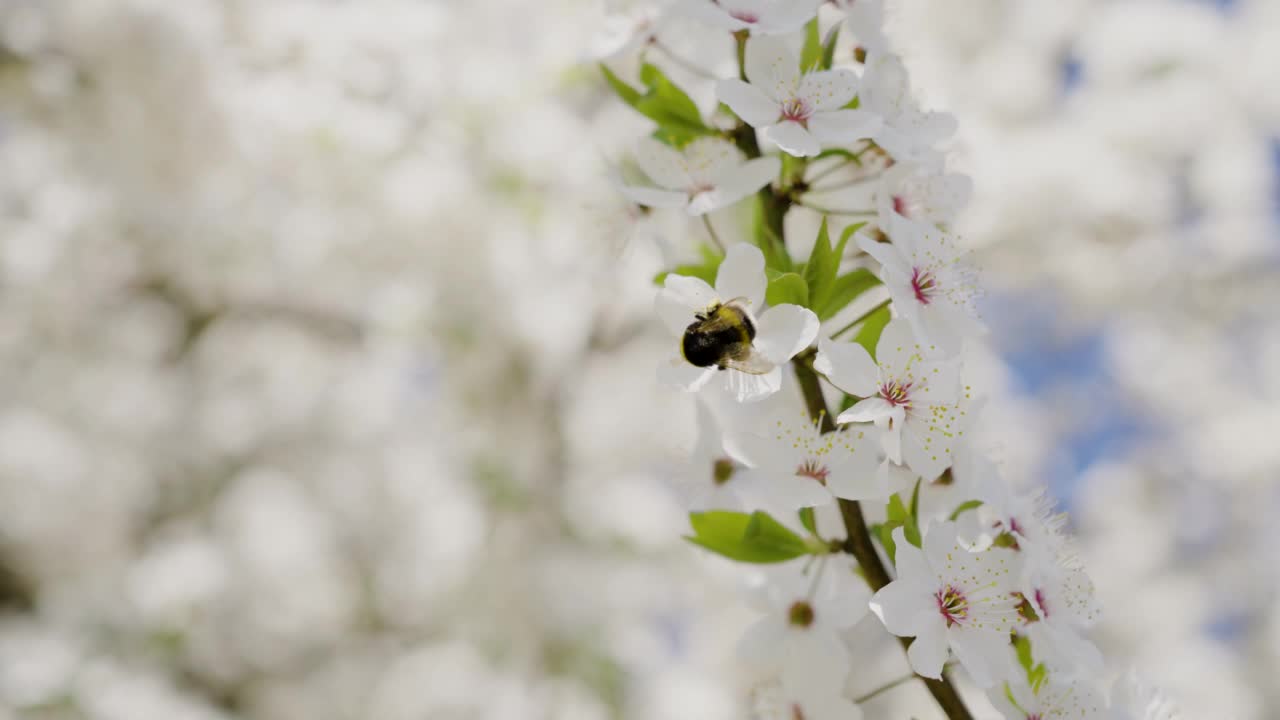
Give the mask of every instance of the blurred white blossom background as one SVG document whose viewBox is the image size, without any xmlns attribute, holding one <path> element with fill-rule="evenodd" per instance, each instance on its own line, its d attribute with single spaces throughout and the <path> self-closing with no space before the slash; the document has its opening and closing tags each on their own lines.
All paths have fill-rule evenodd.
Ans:
<svg viewBox="0 0 1280 720">
<path fill-rule="evenodd" d="M 650 317 L 653 275 L 685 229 L 633 212 L 609 187 L 610 164 L 638 125 L 608 98 L 589 56 L 603 9 L 591 0 L 184 0 L 0 0 L 0 719 L 697 719 L 744 718 L 732 645 L 745 622 L 730 569 L 688 547 L 672 460 L 693 438 L 689 399 L 657 388 L 651 369 L 667 348 Z M 1008 432 L 1003 461 L 1049 481 L 1069 509 L 1108 613 L 1101 634 L 1109 656 L 1132 661 L 1180 700 L 1189 717 L 1263 719 L 1280 715 L 1280 562 L 1273 547 L 1280 539 L 1280 228 L 1280 5 L 1272 1 L 890 0 L 889 25 L 923 96 L 961 119 L 952 162 L 975 178 L 975 204 L 958 226 L 981 255 L 990 292 L 983 307 L 1004 360 L 991 370 L 1010 398 L 992 408 Z"/>
</svg>

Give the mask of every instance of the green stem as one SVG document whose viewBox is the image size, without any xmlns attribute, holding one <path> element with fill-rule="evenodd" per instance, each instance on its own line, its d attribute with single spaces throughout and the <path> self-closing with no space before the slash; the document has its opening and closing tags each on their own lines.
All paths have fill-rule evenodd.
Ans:
<svg viewBox="0 0 1280 720">
<path fill-rule="evenodd" d="M 724 254 L 726 250 L 724 245 L 715 230 L 712 224 L 708 212 L 701 215 L 702 221 L 712 241 L 722 254 Z"/>
<path fill-rule="evenodd" d="M 838 337 L 869 318 L 874 313 L 882 308 L 886 307 L 891 301 L 891 299 L 886 299 L 856 318 L 844 327 L 835 333 L 831 335 L 831 339 L 837 339 Z"/>
</svg>

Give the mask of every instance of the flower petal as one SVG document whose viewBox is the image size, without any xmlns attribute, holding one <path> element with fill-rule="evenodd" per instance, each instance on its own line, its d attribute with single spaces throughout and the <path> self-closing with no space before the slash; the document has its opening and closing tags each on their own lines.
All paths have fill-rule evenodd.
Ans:
<svg viewBox="0 0 1280 720">
<path fill-rule="evenodd" d="M 948 645 L 944 622 L 939 618 L 935 626 L 930 628 L 930 631 L 918 635 L 908 648 L 908 660 L 913 670 L 919 675 L 934 679 L 940 679 L 942 670 L 948 656 Z"/>
<path fill-rule="evenodd" d="M 659 363 L 658 374 L 659 382 L 691 392 L 697 391 L 707 383 L 716 372 L 715 368 L 702 368 L 692 365 L 679 356 L 670 358 L 667 362 Z"/>
<path fill-rule="evenodd" d="M 669 295 L 672 300 L 679 303 L 692 312 L 702 311 L 719 301 L 716 291 L 702 279 L 697 277 L 675 274 L 669 274 L 665 279 L 662 293 Z"/>
<path fill-rule="evenodd" d="M 820 4 L 824 0 L 786 0 L 766 5 L 756 31 L 765 34 L 785 34 L 797 30 L 814 17 Z"/>
<path fill-rule="evenodd" d="M 853 422 L 874 422 L 892 418 L 901 410 L 880 396 L 866 397 L 858 402 L 838 416 L 837 422 L 841 424 Z"/>
<path fill-rule="evenodd" d="M 692 184 L 685 157 L 680 153 L 667 145 L 649 137 L 644 137 L 637 144 L 635 158 L 640 167 L 655 184 L 670 190 L 687 190 Z"/>
<path fill-rule="evenodd" d="M 889 632 L 902 637 L 913 636 L 926 632 L 930 627 L 933 618 L 941 619 L 936 607 L 936 602 L 932 596 L 933 588 L 912 578 L 902 576 L 897 580 L 889 583 L 876 592 L 869 602 L 869 607 L 881 621 Z"/>
<path fill-rule="evenodd" d="M 781 163 L 777 156 L 769 156 L 753 159 L 720 175 L 711 182 L 715 189 L 695 195 L 689 206 L 689 214 L 697 215 L 731 205 L 750 195 L 771 182 L 779 174 Z"/>
<path fill-rule="evenodd" d="M 716 293 L 726 302 L 741 298 L 747 302 L 752 312 L 759 312 L 763 305 L 766 286 L 765 263 L 762 252 L 756 246 L 746 243 L 738 243 L 730 246 L 719 268 L 716 279 Z"/>
<path fill-rule="evenodd" d="M 781 650 L 787 635 L 787 628 L 784 620 L 779 613 L 771 612 L 749 627 L 740 638 L 737 648 L 738 656 L 752 664 L 764 667 L 777 667 L 780 661 Z"/>
<path fill-rule="evenodd" d="M 639 205 L 656 208 L 684 208 L 689 202 L 686 192 L 663 190 L 657 188 L 623 185 L 619 189 L 627 199 Z"/>
<path fill-rule="evenodd" d="M 739 402 L 754 402 L 765 398 L 775 393 L 782 387 L 782 367 L 775 367 L 770 372 L 760 375 L 750 374 L 731 369 L 724 371 L 725 378 L 722 389 Z"/>
<path fill-rule="evenodd" d="M 683 151 L 688 173 L 695 187 L 713 184 L 716 179 L 734 172 L 742 165 L 746 158 L 733 142 L 721 137 L 700 137 L 688 144 Z"/>
<path fill-rule="evenodd" d="M 754 86 L 758 87 L 770 98 L 780 103 L 790 99 L 797 93 L 801 79 L 798 59 L 783 39 L 769 36 L 753 36 L 748 39 L 745 50 L 744 67 L 747 80 Z"/>
<path fill-rule="evenodd" d="M 809 131 L 821 142 L 827 144 L 845 144 L 870 137 L 880 128 L 881 119 L 869 111 L 849 109 L 815 113 L 808 121 Z"/>
<path fill-rule="evenodd" d="M 917 379 L 917 386 L 912 389 L 913 402 L 917 400 L 930 404 L 954 404 L 960 397 L 960 363 L 953 361 L 925 361 L 918 364 L 914 372 Z"/>
<path fill-rule="evenodd" d="M 883 375 L 898 379 L 905 379 L 916 364 L 923 360 L 923 354 L 908 320 L 895 318 L 886 325 L 877 343 L 876 360 Z"/>
<path fill-rule="evenodd" d="M 880 243 L 865 235 L 860 233 L 855 237 L 859 248 L 868 253 L 886 269 L 905 277 L 909 277 L 911 273 L 910 263 L 903 255 L 898 247 L 890 243 Z"/>
<path fill-rule="evenodd" d="M 864 347 L 857 343 L 843 343 L 824 338 L 819 341 L 819 351 L 814 363 L 815 369 L 824 375 L 834 384 L 842 390 L 856 396 L 865 397 L 875 394 L 879 386 L 879 368 Z"/>
<path fill-rule="evenodd" d="M 778 103 L 769 97 L 759 88 L 736 78 L 721 79 L 716 86 L 716 93 L 719 100 L 728 106 L 735 114 L 749 125 L 756 128 L 765 127 L 777 121 L 780 116 L 780 108 Z"/>
<path fill-rule="evenodd" d="M 777 364 L 785 363 L 812 343 L 819 330 L 819 322 L 817 316 L 811 311 L 800 306 L 789 304 L 782 304 L 770 308 L 759 317 L 756 336 L 753 342 L 754 346 L 771 361 Z"/>
<path fill-rule="evenodd" d="M 677 11 L 689 17 L 712 26 L 730 31 L 745 29 L 748 25 L 742 21 L 729 15 L 725 10 L 710 0 L 691 0 L 688 2 L 678 3 L 674 6 Z"/>
<path fill-rule="evenodd" d="M 788 121 L 764 127 L 764 136 L 789 154 L 799 157 L 813 156 L 821 153 L 821 145 L 814 136 L 797 122 Z"/>
<path fill-rule="evenodd" d="M 662 322 L 671 333 L 677 337 L 682 337 L 688 326 L 696 320 L 694 314 L 697 310 L 690 308 L 684 299 L 665 289 L 655 295 L 655 310 Z"/>
<path fill-rule="evenodd" d="M 969 628 L 963 629 L 956 627 L 949 630 L 950 643 L 962 665 L 968 672 L 975 684 L 984 689 L 992 686 L 999 680 L 1009 675 L 1009 634 L 997 630 Z"/>
<path fill-rule="evenodd" d="M 813 109 L 820 112 L 838 110 L 849 104 L 857 94 L 858 84 L 858 77 L 852 70 L 845 68 L 813 72 L 803 75 L 797 95 L 808 101 Z"/>
<path fill-rule="evenodd" d="M 923 550 L 908 542 L 905 537 L 905 532 L 902 527 L 894 528 L 893 535 L 896 550 L 894 559 L 898 578 L 921 582 L 927 584 L 934 582 L 938 575 L 932 570 Z"/>
<path fill-rule="evenodd" d="M 968 553 L 968 551 L 957 546 L 957 530 L 955 522 L 932 522 L 925 530 L 923 541 L 923 548 L 924 556 L 935 571 L 946 566 L 948 562 L 948 555 L 958 552 Z"/>
</svg>

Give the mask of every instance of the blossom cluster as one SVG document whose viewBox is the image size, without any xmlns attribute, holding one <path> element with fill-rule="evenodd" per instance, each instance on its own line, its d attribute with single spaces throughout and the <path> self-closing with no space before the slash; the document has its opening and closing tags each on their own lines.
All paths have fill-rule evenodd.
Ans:
<svg viewBox="0 0 1280 720">
<path fill-rule="evenodd" d="M 637 172 L 620 184 L 625 197 L 649 209 L 675 208 L 702 217 L 708 243 L 700 263 L 679 266 L 663 276 L 655 307 L 671 338 L 671 355 L 657 370 L 661 381 L 699 395 L 699 440 L 690 467 L 692 543 L 735 561 L 768 565 L 755 596 L 764 615 L 743 636 L 740 654 L 764 676 L 751 695 L 756 718 L 860 718 L 859 705 L 844 692 L 859 646 L 846 641 L 847 631 L 870 614 L 904 645 L 908 662 L 949 718 L 972 717 L 947 670 L 953 663 L 1005 718 L 1170 718 L 1173 710 L 1125 682 L 1109 691 L 1109 667 L 1087 634 L 1100 615 L 1094 589 L 1045 491 L 1018 487 L 1002 476 L 976 431 L 984 395 L 966 361 L 981 349 L 984 326 L 977 316 L 978 275 L 951 223 L 972 192 L 967 177 L 947 172 L 943 144 L 957 129 L 953 116 L 922 108 L 913 95 L 907 70 L 883 33 L 880 0 L 836 3 L 703 0 L 646 7 L 624 41 L 611 43 L 604 72 L 619 96 L 657 126 L 634 150 Z M 677 26 L 733 37 L 737 77 L 723 59 L 698 73 L 712 80 L 717 108 L 709 119 L 651 56 L 695 70 L 663 38 Z M 817 234 L 807 260 L 797 261 L 788 233 L 807 219 Z M 716 231 L 710 212 L 730 213 L 751 204 L 750 221 L 732 233 Z M 639 88 L 612 70 L 634 55 L 640 57 Z"/>
</svg>

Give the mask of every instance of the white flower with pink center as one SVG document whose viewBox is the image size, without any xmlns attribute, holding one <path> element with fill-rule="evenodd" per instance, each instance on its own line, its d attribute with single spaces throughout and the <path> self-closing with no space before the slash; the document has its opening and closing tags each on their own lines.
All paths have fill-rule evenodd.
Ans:
<svg viewBox="0 0 1280 720">
<path fill-rule="evenodd" d="M 898 162 L 914 162 L 931 166 L 940 166 L 942 157 L 934 145 L 955 133 L 957 126 L 954 116 L 947 113 L 921 111 L 912 96 L 908 72 L 898 56 L 886 52 L 868 57 L 859 95 L 861 108 L 876 114 L 884 121 L 871 137 Z"/>
<path fill-rule="evenodd" d="M 893 212 L 885 229 L 892 243 L 881 243 L 865 235 L 858 235 L 858 245 L 881 264 L 880 277 L 889 291 L 895 308 L 911 325 L 917 336 L 930 347 L 931 354 L 943 353 L 953 355 L 959 352 L 963 338 L 981 336 L 985 327 L 976 317 L 975 300 L 978 294 L 975 271 L 967 263 L 967 253 L 952 236 L 928 222 L 911 220 Z"/>
<path fill-rule="evenodd" d="M 738 648 L 742 658 L 761 670 L 771 672 L 800 671 L 810 688 L 838 691 L 850 667 L 848 652 L 840 637 L 841 632 L 851 627 L 866 615 L 870 594 L 865 582 L 855 572 L 851 561 L 835 556 L 814 562 L 794 561 L 764 573 L 765 581 L 751 597 L 752 603 L 763 615 L 745 631 Z"/>
<path fill-rule="evenodd" d="M 819 330 L 819 320 L 811 310 L 792 304 L 775 305 L 756 316 L 758 309 L 763 307 L 767 282 L 763 254 L 753 245 L 738 243 L 729 247 L 718 271 L 714 288 L 698 277 L 669 274 L 655 300 L 656 312 L 673 335 L 672 356 L 659 366 L 659 380 L 690 392 L 697 391 L 719 375 L 725 392 L 740 402 L 758 401 L 778 391 L 782 387 L 783 365 L 813 342 Z M 722 329 L 745 333 L 739 350 L 749 350 L 749 357 L 740 362 L 720 364 L 701 358 L 692 358 L 684 351 L 690 328 L 729 304 L 742 313 L 740 327 Z"/>
<path fill-rule="evenodd" d="M 773 156 L 748 159 L 731 141 L 716 137 L 704 137 L 693 140 L 680 151 L 651 138 L 645 138 L 639 142 L 635 157 L 642 170 L 657 187 L 623 185 L 622 192 L 634 202 L 647 207 L 684 209 L 691 215 L 701 215 L 733 204 L 747 197 L 768 184 L 781 170 L 780 160 Z"/>
<path fill-rule="evenodd" d="M 896 318 L 885 327 L 877 345 L 875 361 L 861 345 L 821 339 L 814 367 L 837 387 L 862 399 L 836 418 L 839 424 L 870 422 L 885 430 L 882 436 L 886 453 L 895 463 L 904 464 L 927 481 L 937 478 L 951 463 L 953 453 L 964 436 L 962 421 L 966 411 L 957 406 L 962 394 L 959 383 L 960 364 L 958 359 L 927 360 L 907 321 Z"/>
<path fill-rule="evenodd" d="M 1074 559 L 1054 556 L 1041 549 L 1021 551 L 1023 559 L 1022 597 L 1031 613 L 1024 613 L 1024 626 L 1020 631 L 1028 636 L 1037 652 L 1051 671 L 1074 673 L 1082 672 L 1096 676 L 1105 669 L 1102 653 L 1085 635 L 1085 631 L 1094 625 L 1101 612 L 1090 578 Z"/>
<path fill-rule="evenodd" d="M 774 415 L 774 420 L 760 428 L 732 431 L 726 437 L 726 446 L 733 455 L 749 467 L 741 473 L 759 492 L 767 491 L 770 508 L 785 511 L 830 504 L 835 497 L 856 500 L 884 500 L 907 483 L 901 478 L 902 470 L 891 463 L 882 449 L 880 429 L 872 426 L 853 426 L 839 432 L 821 433 L 819 426 L 802 413 Z"/>
<path fill-rule="evenodd" d="M 975 553 L 958 542 L 954 522 L 931 523 L 925 530 L 922 549 L 909 544 L 901 527 L 895 530 L 897 578 L 873 595 L 869 606 L 892 634 L 915 638 L 908 649 L 908 659 L 913 670 L 924 677 L 938 678 L 952 650 L 978 686 L 989 687 L 1008 675 L 1010 660 L 1010 632 L 1017 627 L 1019 617 L 1015 595 L 1019 558 L 1016 553 L 998 547 Z"/>
<path fill-rule="evenodd" d="M 754 35 L 774 35 L 790 33 L 799 29 L 815 16 L 822 0 L 684 0 L 685 4 L 680 8 L 686 14 L 710 25 L 732 32 L 749 31 Z"/>
<path fill-rule="evenodd" d="M 972 180 L 964 175 L 938 172 L 912 163 L 896 163 L 887 169 L 881 177 L 876 194 L 876 201 L 880 227 L 888 231 L 894 218 L 898 216 L 937 225 L 950 223 L 959 211 L 969 202 L 973 188 Z"/>
<path fill-rule="evenodd" d="M 717 97 L 749 125 L 762 130 L 765 137 L 793 156 L 812 156 L 820 153 L 824 144 L 846 144 L 869 137 L 880 125 L 880 118 L 871 112 L 845 108 L 858 94 L 858 76 L 850 69 L 840 69 L 800 73 L 798 58 L 783 40 L 772 37 L 752 37 L 746 44 L 744 70 L 749 83 L 736 78 L 720 80 L 717 85 Z"/>
<path fill-rule="evenodd" d="M 987 693 L 988 698 L 1006 720 L 1106 720 L 1107 710 L 1103 695 L 1091 680 L 1083 677 L 1068 679 L 1055 677 L 1052 673 L 1048 679 L 1032 689 L 1023 673 L 1017 673 L 1018 677 L 1006 683 L 990 689 Z"/>
</svg>

